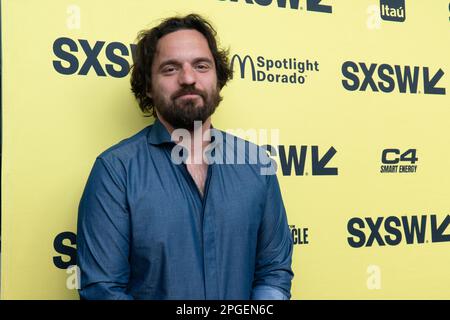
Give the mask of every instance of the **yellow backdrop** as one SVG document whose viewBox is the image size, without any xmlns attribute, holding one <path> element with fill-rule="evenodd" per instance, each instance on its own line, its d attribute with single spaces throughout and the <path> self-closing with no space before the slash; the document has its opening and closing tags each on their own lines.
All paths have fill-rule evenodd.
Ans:
<svg viewBox="0 0 450 320">
<path fill-rule="evenodd" d="M 214 126 L 223 129 L 279 129 L 279 142 L 275 147 L 279 178 L 295 244 L 293 263 L 295 275 L 292 291 L 293 299 L 449 299 L 450 191 L 450 105 L 448 96 L 450 43 L 448 0 L 414 1 L 361 0 L 348 1 L 316 0 L 167 0 L 163 1 L 75 0 L 3 0 L 1 4 L 3 111 L 1 294 L 2 299 L 78 299 L 75 259 L 77 206 L 95 157 L 108 147 L 151 123 L 152 119 L 143 117 L 130 91 L 127 69 L 132 60 L 132 45 L 138 31 L 153 26 L 161 17 L 196 12 L 208 17 L 217 28 L 222 46 L 231 48 L 235 77 L 223 91 L 224 100 L 213 118 Z"/>
</svg>

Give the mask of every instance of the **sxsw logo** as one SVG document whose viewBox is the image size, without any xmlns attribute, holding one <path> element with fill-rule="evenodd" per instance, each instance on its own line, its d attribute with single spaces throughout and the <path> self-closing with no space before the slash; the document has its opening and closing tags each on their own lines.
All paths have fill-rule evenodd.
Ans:
<svg viewBox="0 0 450 320">
<path fill-rule="evenodd" d="M 438 86 L 441 79 L 444 75 L 444 71 L 440 68 L 434 71 L 428 67 L 416 66 L 407 66 L 396 65 L 358 62 L 350 61 L 345 61 L 342 65 L 341 71 L 345 79 L 342 80 L 342 84 L 345 89 L 349 91 L 363 91 L 370 90 L 374 92 L 379 92 L 390 93 L 396 90 L 400 93 L 408 93 L 415 94 L 419 93 L 439 95 L 446 95 L 446 88 Z"/>
<path fill-rule="evenodd" d="M 405 0 L 380 0 L 380 14 L 382 19 L 388 21 L 404 22 L 406 18 L 405 13 Z"/>
<path fill-rule="evenodd" d="M 445 218 L 439 222 L 438 216 L 434 215 L 408 216 L 403 216 L 399 217 L 395 216 L 381 217 L 374 218 L 368 217 L 362 218 L 354 217 L 349 220 L 347 226 L 347 230 L 350 236 L 347 239 L 349 245 L 354 248 L 378 246 L 395 246 L 405 242 L 407 245 L 416 244 L 450 242 L 450 215 L 445 216 Z"/>
<path fill-rule="evenodd" d="M 329 166 L 332 159 L 335 155 L 337 151 L 334 147 L 330 147 L 327 151 L 320 156 L 319 146 L 310 146 L 310 151 L 308 152 L 308 146 L 302 145 L 299 150 L 296 145 L 291 145 L 287 146 L 281 145 L 276 148 L 270 145 L 262 146 L 267 150 L 271 157 L 279 157 L 278 159 L 284 176 L 289 176 L 293 175 L 298 176 L 304 176 L 308 175 L 317 176 L 338 176 L 338 168 Z M 311 173 L 306 171 L 305 171 L 307 160 L 310 160 L 311 168 Z"/>
<path fill-rule="evenodd" d="M 223 2 L 227 1 L 228 2 L 244 2 L 248 4 L 254 4 L 262 6 L 266 6 L 275 5 L 279 8 L 284 9 L 289 8 L 295 10 L 303 10 L 303 8 L 300 4 L 300 0 L 218 0 Z M 326 13 L 332 13 L 332 6 L 330 5 L 321 4 L 322 0 L 306 0 L 306 10 L 308 11 Z"/>
<path fill-rule="evenodd" d="M 128 75 L 130 68 L 130 62 L 135 54 L 136 48 L 135 44 L 126 45 L 120 42 L 113 42 L 107 43 L 104 41 L 89 41 L 85 39 L 79 39 L 75 40 L 65 37 L 60 37 L 55 40 L 53 44 L 53 52 L 57 59 L 53 60 L 53 66 L 55 71 L 63 75 L 76 75 L 85 76 L 90 73 L 100 77 L 110 76 L 116 78 L 122 78 Z M 107 63 L 104 64 L 100 63 L 101 58 L 106 58 Z"/>
<path fill-rule="evenodd" d="M 53 258 L 53 262 L 56 267 L 60 269 L 66 269 L 73 265 L 75 265 L 77 256 L 76 245 L 77 237 L 75 233 L 69 231 L 65 231 L 58 234 L 54 239 L 53 245 L 55 251 L 62 255 L 54 256 Z M 70 244 L 69 246 L 68 241 Z"/>
</svg>

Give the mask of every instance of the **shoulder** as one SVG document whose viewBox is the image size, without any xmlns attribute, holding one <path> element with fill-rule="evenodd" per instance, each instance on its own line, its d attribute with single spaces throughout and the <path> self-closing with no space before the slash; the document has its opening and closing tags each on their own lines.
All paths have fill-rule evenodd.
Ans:
<svg viewBox="0 0 450 320">
<path fill-rule="evenodd" d="M 148 133 L 150 132 L 153 125 L 149 125 L 133 135 L 113 145 L 99 154 L 97 158 L 102 160 L 107 163 L 111 163 L 112 164 L 118 161 L 124 163 L 130 161 L 130 159 L 136 158 L 139 154 L 143 152 L 147 146 L 148 142 Z"/>
</svg>

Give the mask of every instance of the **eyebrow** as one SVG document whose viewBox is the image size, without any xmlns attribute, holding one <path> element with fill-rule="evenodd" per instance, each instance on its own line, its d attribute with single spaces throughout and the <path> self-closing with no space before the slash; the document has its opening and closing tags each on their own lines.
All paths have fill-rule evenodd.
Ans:
<svg viewBox="0 0 450 320">
<path fill-rule="evenodd" d="M 178 60 L 174 59 L 169 59 L 165 61 L 164 61 L 159 65 L 158 69 L 160 70 L 166 66 L 169 65 L 180 65 L 180 63 Z M 214 65 L 214 61 L 207 57 L 198 57 L 200 58 L 196 58 L 191 62 L 193 63 L 206 62 L 212 65 Z"/>
</svg>

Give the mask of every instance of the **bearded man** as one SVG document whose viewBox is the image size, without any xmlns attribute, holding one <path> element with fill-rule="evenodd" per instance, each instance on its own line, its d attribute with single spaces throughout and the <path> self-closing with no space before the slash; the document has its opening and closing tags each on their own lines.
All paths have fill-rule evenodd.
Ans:
<svg viewBox="0 0 450 320">
<path fill-rule="evenodd" d="M 291 268 L 292 252 L 292 240 L 276 174 L 262 174 L 263 163 L 236 163 L 232 161 L 211 161 L 211 156 L 220 159 L 225 151 L 233 156 L 240 152 L 246 160 L 253 144 L 211 127 L 211 116 L 221 101 L 220 91 L 232 76 L 227 51 L 219 49 L 215 38 L 216 32 L 208 21 L 195 13 L 182 17 L 170 17 L 155 27 L 140 34 L 131 75 L 132 90 L 143 112 L 155 116 L 155 122 L 138 133 L 103 152 L 97 157 L 80 201 L 78 219 L 77 262 L 80 269 L 81 287 L 79 291 L 81 299 L 203 299 L 212 300 L 289 299 L 293 273 Z M 175 160 L 180 153 L 181 149 L 182 161 Z M 235 148 L 241 142 L 246 148 Z M 205 156 L 206 150 L 210 150 L 210 157 Z M 181 130 L 184 134 L 174 134 Z"/>
</svg>

